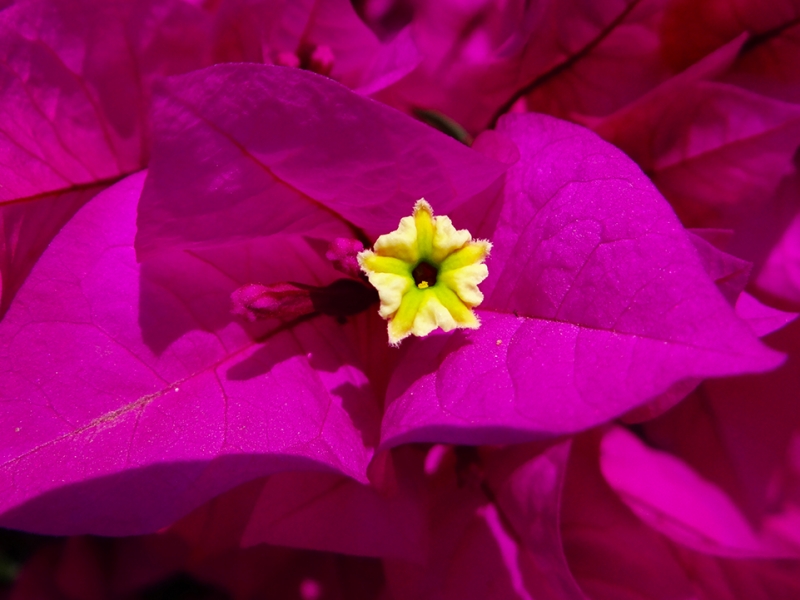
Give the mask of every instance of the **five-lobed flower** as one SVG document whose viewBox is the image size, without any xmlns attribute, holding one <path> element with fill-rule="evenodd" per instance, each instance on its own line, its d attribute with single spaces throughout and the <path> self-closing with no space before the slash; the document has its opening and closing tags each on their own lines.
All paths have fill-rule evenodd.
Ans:
<svg viewBox="0 0 800 600">
<path fill-rule="evenodd" d="M 480 322 L 471 309 L 479 305 L 484 298 L 477 286 L 489 275 L 484 261 L 491 248 L 491 243 L 484 240 L 473 240 L 468 230 L 456 230 L 448 216 L 434 217 L 432 207 L 422 198 L 415 203 L 412 216 L 402 218 L 397 229 L 378 238 L 372 250 L 366 250 L 358 254 L 358 263 L 380 295 L 379 315 L 389 320 L 388 331 L 390 344 L 396 345 L 409 335 L 426 336 L 438 327 L 448 332 L 456 328 L 478 329 Z"/>
</svg>

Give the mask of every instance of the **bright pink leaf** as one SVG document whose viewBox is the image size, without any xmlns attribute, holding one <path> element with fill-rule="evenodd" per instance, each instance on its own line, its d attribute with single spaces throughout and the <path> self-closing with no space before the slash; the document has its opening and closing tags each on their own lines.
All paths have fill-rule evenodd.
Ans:
<svg viewBox="0 0 800 600">
<path fill-rule="evenodd" d="M 156 101 L 155 125 L 157 140 L 140 209 L 137 249 L 141 258 L 160 249 L 222 244 L 284 233 L 328 238 L 364 235 L 371 239 L 393 230 L 415 201 L 423 196 L 443 215 L 482 193 L 494 193 L 506 167 L 387 107 L 358 96 L 331 80 L 295 69 L 249 65 L 223 65 L 169 80 Z"/>
<path fill-rule="evenodd" d="M 508 473 L 514 450 L 488 459 L 493 469 L 487 473 L 496 490 L 496 500 L 505 520 L 513 529 L 519 541 L 519 545 L 525 548 L 536 568 L 528 570 L 526 586 L 533 598 L 559 600 L 566 598 L 574 600 L 585 600 L 586 597 L 571 574 L 563 549 L 560 527 L 561 496 L 571 444 L 567 441 L 550 447 L 537 456 L 522 463 Z"/>
<path fill-rule="evenodd" d="M 165 263 L 160 272 L 141 275 L 132 249 L 137 203 L 145 174 L 138 174 L 105 191 L 77 214 L 59 234 L 37 264 L 0 327 L 0 371 L 3 375 L 1 428 L 3 441 L 0 474 L 3 525 L 50 533 L 87 532 L 125 534 L 152 531 L 167 524 L 209 498 L 244 481 L 289 467 L 325 466 L 363 480 L 377 433 L 377 414 L 373 396 L 352 348 L 333 319 L 313 321 L 279 333 L 258 346 L 227 313 L 226 287 L 238 285 L 200 256 L 185 255 L 183 263 Z M 288 243 L 282 247 L 285 272 L 270 266 L 269 251 L 251 261 L 243 275 L 255 277 L 260 267 L 279 277 L 315 270 L 302 248 Z M 159 276 L 175 281 L 179 268 L 186 277 L 204 282 L 205 290 L 185 289 L 175 296 L 159 283 Z M 173 327 L 191 326 L 173 338 Z M 147 302 L 162 301 L 151 311 Z"/>
<path fill-rule="evenodd" d="M 262 543 L 364 556 L 400 558 L 412 561 L 424 560 L 428 549 L 427 504 L 422 477 L 422 461 L 419 453 L 407 449 L 403 452 L 395 451 L 394 463 L 397 472 L 395 489 L 381 490 L 361 484 L 341 475 L 322 473 L 285 473 L 273 475 L 267 480 L 255 505 L 241 541 L 243 548 Z"/>
<path fill-rule="evenodd" d="M 124 175 L 145 167 L 149 145 L 147 117 L 151 86 L 154 78 L 203 66 L 208 20 L 200 11 L 178 0 L 117 1 L 81 0 L 67 4 L 53 0 L 22 0 L 0 12 L 0 114 L 3 120 L 0 129 L 0 199 L 3 225 L 0 243 L 0 275 L 2 279 L 1 316 L 42 251 L 58 230 L 88 199 Z"/>
<path fill-rule="evenodd" d="M 707 381 L 691 397 L 660 418 L 643 426 L 647 437 L 655 445 L 681 460 L 702 477 L 720 488 L 753 525 L 760 539 L 776 548 L 792 548 L 795 556 L 800 555 L 800 541 L 792 526 L 800 509 L 800 497 L 797 493 L 800 476 L 797 460 L 798 441 L 800 437 L 800 421 L 796 407 L 797 390 L 800 383 L 798 332 L 799 322 L 795 321 L 766 338 L 770 344 L 789 355 L 787 362 L 780 369 L 767 374 Z"/>
<path fill-rule="evenodd" d="M 754 285 L 756 289 L 782 304 L 795 310 L 800 309 L 800 211 L 798 211 L 791 220 L 777 243 L 768 255 L 755 278 Z"/>
<path fill-rule="evenodd" d="M 414 340 L 403 348 L 404 355 L 390 385 L 382 429 L 384 445 L 423 440 L 473 444 L 506 442 L 571 432 L 603 422 L 663 394 L 686 380 L 774 368 L 781 358 L 758 343 L 745 324 L 739 321 L 707 276 L 689 239 L 667 204 L 626 156 L 581 128 L 545 116 L 521 115 L 504 118 L 498 130 L 518 145 L 522 157 L 509 171 L 500 217 L 494 229 L 475 229 L 495 245 L 488 263 L 490 276 L 482 286 L 487 298 L 478 310 L 483 325 L 475 332 Z"/>
<path fill-rule="evenodd" d="M 95 0 L 82 0 L 68 5 L 52 0 L 28 0 L 19 2 L 0 13 L 0 74 L 4 90 L 2 109 L 4 116 L 0 142 L 3 159 L 0 165 L 3 183 L 0 200 L 17 199 L 116 177 L 143 168 L 148 147 L 146 115 L 152 81 L 159 76 L 202 67 L 205 19 L 200 11 L 176 0 L 100 2 Z"/>
<path fill-rule="evenodd" d="M 569 446 L 562 445 L 535 455 L 532 448 L 520 446 L 485 452 L 471 448 L 432 448 L 426 461 L 427 484 L 430 500 L 428 519 L 431 542 L 430 553 L 415 560 L 384 559 L 388 588 L 393 598 L 403 600 L 415 598 L 470 599 L 583 599 L 571 578 L 561 552 L 557 524 L 558 503 Z"/>
<path fill-rule="evenodd" d="M 374 93 L 397 81 L 414 69 L 421 59 L 408 31 L 402 32 L 392 42 L 382 43 L 358 17 L 350 2 L 346 0 L 226 0 L 215 10 L 214 57 L 216 62 L 251 62 L 299 67 L 325 75 L 366 95 Z"/>
<path fill-rule="evenodd" d="M 631 510 L 651 527 L 677 542 L 701 552 L 730 557 L 769 557 L 782 556 L 781 551 L 758 537 L 744 515 L 721 489 L 695 472 L 678 458 L 650 448 L 632 434 L 621 428 L 615 428 L 605 434 L 601 448 L 601 469 L 606 480 Z"/>
<path fill-rule="evenodd" d="M 133 219 L 143 175 L 118 186 L 77 216 L 51 246 L 4 324 L 4 394 L 9 405 L 2 426 L 10 432 L 4 451 L 6 523 L 39 531 L 125 533 L 152 531 L 209 498 L 245 480 L 288 467 L 323 465 L 363 481 L 378 435 L 379 403 L 391 365 L 384 325 L 373 311 L 354 317 L 343 327 L 327 316 L 287 328 L 274 321 L 243 328 L 230 313 L 230 293 L 246 283 L 292 281 L 322 286 L 342 276 L 324 256 L 328 240 L 358 234 L 358 225 L 383 232 L 393 229 L 415 199 L 425 195 L 445 210 L 493 196 L 506 168 L 402 115 L 356 95 L 330 80 L 293 69 L 240 65 L 220 67 L 172 82 L 172 93 L 157 104 L 156 150 L 146 187 L 152 206 L 139 206 L 139 234 L 147 239 L 148 226 L 167 236 L 140 268 L 128 252 L 135 230 Z M 104 498 L 102 509 L 85 503 L 85 497 Z M 232 111 L 230 102 L 238 96 L 242 111 Z M 330 208 L 352 218 L 355 227 Z M 73 511 L 52 509 L 77 504 Z"/>
<path fill-rule="evenodd" d="M 671 542 L 638 519 L 607 485 L 600 473 L 597 446 L 591 435 L 574 443 L 565 485 L 562 514 L 562 529 L 567 557 L 578 582 L 593 600 L 671 600 L 677 598 L 697 600 L 720 600 L 792 598 L 800 592 L 796 561 L 766 561 L 762 559 L 730 559 L 702 554 Z"/>
<path fill-rule="evenodd" d="M 747 292 L 744 292 L 739 295 L 735 307 L 737 315 L 747 323 L 755 335 L 762 337 L 780 329 L 798 317 L 798 313 L 782 311 L 763 304 Z"/>
<path fill-rule="evenodd" d="M 783 177 L 793 171 L 792 160 L 800 140 L 800 107 L 760 96 L 727 84 L 687 80 L 680 85 L 668 84 L 592 126 L 597 133 L 623 150 L 645 171 L 673 206 L 685 224 L 697 227 L 736 226 L 751 211 L 774 193 Z"/>
<path fill-rule="evenodd" d="M 379 97 L 388 103 L 406 110 L 420 108 L 437 110 L 458 122 L 474 135 L 481 132 L 521 98 L 527 98 L 530 109 L 565 117 L 574 112 L 599 115 L 612 112 L 656 85 L 670 75 L 659 53 L 658 27 L 664 2 L 660 0 L 626 0 L 589 4 L 577 1 L 471 3 L 450 0 L 446 2 L 424 3 L 416 5 L 411 28 L 424 59 L 419 68 Z"/>
</svg>

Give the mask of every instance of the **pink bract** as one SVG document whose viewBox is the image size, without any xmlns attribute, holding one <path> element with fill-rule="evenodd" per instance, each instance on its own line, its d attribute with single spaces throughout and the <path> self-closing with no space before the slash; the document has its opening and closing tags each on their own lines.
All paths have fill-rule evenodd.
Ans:
<svg viewBox="0 0 800 600">
<path fill-rule="evenodd" d="M 504 117 L 497 131 L 518 145 L 521 158 L 508 172 L 503 204 L 492 227 L 482 222 L 474 229 L 494 242 L 493 251 L 488 263 L 490 275 L 483 287 L 487 298 L 478 310 L 483 326 L 472 335 L 434 336 L 408 344 L 407 360 L 401 361 L 388 390 L 389 403 L 383 421 L 383 442 L 447 440 L 452 443 L 476 443 L 476 429 L 483 430 L 479 443 L 502 443 L 536 434 L 569 433 L 613 417 L 661 395 L 669 395 L 673 403 L 681 398 L 670 393 L 684 381 L 743 368 L 769 369 L 778 364 L 776 356 L 768 357 L 711 284 L 683 228 L 647 179 L 623 154 L 577 127 L 548 117 L 528 114 Z"/>
<path fill-rule="evenodd" d="M 725 84 L 697 82 L 680 88 L 672 87 L 661 94 L 657 91 L 594 127 L 602 136 L 626 151 L 652 178 L 657 187 L 671 202 L 685 224 L 700 227 L 738 225 L 745 216 L 774 193 L 781 179 L 793 170 L 792 159 L 800 139 L 800 107 L 767 98 Z"/>
<path fill-rule="evenodd" d="M 22 0 L 0 11 L 0 84 L 3 90 L 0 109 L 4 121 L 0 135 L 0 223 L 3 233 L 0 239 L 0 316 L 4 314 L 17 290 L 49 241 L 86 201 L 120 178 L 146 166 L 150 141 L 147 111 L 153 79 L 205 66 L 207 23 L 200 11 L 178 0 L 117 1 L 77 0 L 68 4 L 50 0 Z"/>
<path fill-rule="evenodd" d="M 673 74 L 660 56 L 658 35 L 664 4 L 663 0 L 631 0 L 591 4 L 570 1 L 520 2 L 465 2 L 449 0 L 435 3 L 416 3 L 409 27 L 423 56 L 420 67 L 378 96 L 381 100 L 405 110 L 430 109 L 438 111 L 455 120 L 474 135 L 494 126 L 495 120 L 519 100 L 530 109 L 566 118 L 575 114 L 608 115 Z"/>
<path fill-rule="evenodd" d="M 363 94 L 372 94 L 401 79 L 416 67 L 421 57 L 408 31 L 399 32 L 390 42 L 382 43 L 358 17 L 348 0 L 224 0 L 214 7 L 213 62 L 251 62 L 301 67 L 327 76 Z"/>
<path fill-rule="evenodd" d="M 326 74 L 369 95 L 405 77 L 420 61 L 417 50 L 407 31 L 384 45 L 361 22 L 346 0 L 290 3 L 228 0 L 203 7 L 179 0 L 77 0 L 68 4 L 54 0 L 21 0 L 0 11 L 0 78 L 3 88 L 0 111 L 5 117 L 0 137 L 0 226 L 0 315 L 4 314 L 17 290 L 49 241 L 86 201 L 121 178 L 147 166 L 151 144 L 150 106 L 155 79 L 230 60 L 274 63 L 281 52 L 296 58 L 297 66 L 315 70 L 311 55 L 318 50 L 333 60 Z"/>
<path fill-rule="evenodd" d="M 644 437 L 655 449 L 641 447 L 633 452 L 645 459 L 641 468 L 628 464 L 623 470 L 614 447 L 620 448 L 619 441 L 609 440 L 610 455 L 604 470 L 609 481 L 638 512 L 649 513 L 646 519 L 655 528 L 684 544 L 717 555 L 800 557 L 800 537 L 797 532 L 800 503 L 797 493 L 800 471 L 797 467 L 797 449 L 800 436 L 800 420 L 795 409 L 800 357 L 797 334 L 799 324 L 796 320 L 765 338 L 771 345 L 788 354 L 787 362 L 780 368 L 768 374 L 705 382 L 685 401 L 663 416 L 644 425 Z M 638 477 L 641 482 L 650 481 L 649 490 L 659 490 L 659 500 L 651 492 L 639 493 L 630 484 Z M 703 511 L 713 512 L 723 529 L 714 531 L 714 519 L 699 519 Z M 671 465 L 668 470 L 653 468 L 655 464 Z M 669 496 L 683 500 L 662 503 Z M 655 523 L 652 517 L 660 511 Z"/>
<path fill-rule="evenodd" d="M 792 597 L 800 592 L 795 561 L 769 561 L 761 559 L 733 559 L 709 555 L 689 549 L 660 534 L 639 519 L 605 482 L 599 466 L 598 435 L 591 434 L 574 443 L 567 472 L 562 504 L 561 527 L 566 555 L 573 574 L 582 588 L 592 600 L 616 600 L 620 598 L 665 600 L 677 598 L 691 598 L 699 600 L 737 600 L 743 597 L 765 600 Z"/>
</svg>

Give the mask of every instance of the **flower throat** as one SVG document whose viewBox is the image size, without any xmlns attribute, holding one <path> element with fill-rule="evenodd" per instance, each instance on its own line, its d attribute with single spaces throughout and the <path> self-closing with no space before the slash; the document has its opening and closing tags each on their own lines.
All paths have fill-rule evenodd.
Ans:
<svg viewBox="0 0 800 600">
<path fill-rule="evenodd" d="M 434 286 L 437 281 L 438 269 L 426 261 L 422 261 L 412 270 L 412 276 L 418 289 L 425 289 Z"/>
</svg>

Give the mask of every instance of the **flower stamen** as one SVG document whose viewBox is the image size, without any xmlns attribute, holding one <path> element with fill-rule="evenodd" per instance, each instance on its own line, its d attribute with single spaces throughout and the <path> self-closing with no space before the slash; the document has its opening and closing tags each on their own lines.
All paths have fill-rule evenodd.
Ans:
<svg viewBox="0 0 800 600">
<path fill-rule="evenodd" d="M 429 263 L 422 261 L 413 269 L 412 274 L 415 283 L 419 289 L 424 289 L 436 285 L 437 279 L 438 269 Z"/>
</svg>

